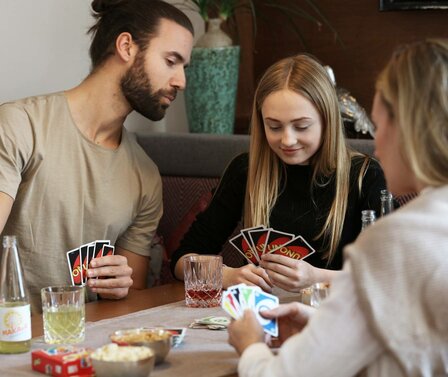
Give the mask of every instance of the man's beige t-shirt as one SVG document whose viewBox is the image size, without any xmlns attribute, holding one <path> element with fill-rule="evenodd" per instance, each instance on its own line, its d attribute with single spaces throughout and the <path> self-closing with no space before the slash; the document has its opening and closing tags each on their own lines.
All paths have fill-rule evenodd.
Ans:
<svg viewBox="0 0 448 377">
<path fill-rule="evenodd" d="M 40 288 L 52 285 L 71 284 L 66 252 L 86 243 L 101 239 L 140 255 L 149 255 L 151 241 L 162 213 L 162 186 L 158 169 L 134 139 L 123 129 L 121 143 L 116 150 L 106 149 L 93 143 L 83 136 L 74 123 L 64 93 L 57 93 L 44 96 L 32 97 L 0 106 L 0 190 L 15 200 L 3 233 L 17 235 L 21 259 L 34 310 L 40 310 Z"/>
</svg>

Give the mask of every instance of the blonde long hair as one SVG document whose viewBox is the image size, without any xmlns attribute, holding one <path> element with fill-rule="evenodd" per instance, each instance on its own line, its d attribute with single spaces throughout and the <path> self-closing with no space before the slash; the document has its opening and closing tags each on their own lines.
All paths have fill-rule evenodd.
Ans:
<svg viewBox="0 0 448 377">
<path fill-rule="evenodd" d="M 315 238 L 324 237 L 324 247 L 327 251 L 325 256 L 330 263 L 336 252 L 340 240 L 347 207 L 351 161 L 352 151 L 348 149 L 344 135 L 338 100 L 335 89 L 322 65 L 311 56 L 304 54 L 300 54 L 295 56 L 278 61 L 267 70 L 261 79 L 256 90 L 252 112 L 249 157 L 248 179 L 246 189 L 244 209 L 244 225 L 248 227 L 263 224 L 269 225 L 270 215 L 281 189 L 280 184 L 283 171 L 283 163 L 271 149 L 268 144 L 265 133 L 261 110 L 262 105 L 267 96 L 274 92 L 285 89 L 293 91 L 305 97 L 315 106 L 321 117 L 323 124 L 321 146 L 311 160 L 311 164 L 313 168 L 312 187 L 326 184 L 321 181 L 322 177 L 328 178 L 327 183 L 334 174 L 336 188 L 335 195 L 329 214 L 323 227 Z M 362 170 L 365 171 L 367 160 Z"/>
<path fill-rule="evenodd" d="M 401 47 L 397 50 L 379 76 L 376 87 L 389 111 L 391 117 L 395 118 L 401 141 L 400 152 L 418 181 L 427 186 L 439 187 L 448 183 L 448 39 L 428 39 L 423 41 Z"/>
</svg>

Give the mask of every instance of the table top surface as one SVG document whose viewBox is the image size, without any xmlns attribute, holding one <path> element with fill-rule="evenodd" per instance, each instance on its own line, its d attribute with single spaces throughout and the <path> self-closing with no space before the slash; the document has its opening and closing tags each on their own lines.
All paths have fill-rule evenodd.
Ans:
<svg viewBox="0 0 448 377">
<path fill-rule="evenodd" d="M 86 304 L 86 339 L 78 345 L 82 347 L 96 348 L 110 342 L 109 335 L 118 329 L 138 327 L 164 326 L 169 328 L 186 327 L 197 319 L 209 316 L 222 316 L 226 314 L 220 307 L 210 308 L 187 308 L 184 301 L 185 295 L 183 282 L 170 284 L 137 291 L 131 291 L 126 299 L 116 300 L 100 300 Z M 206 375 L 210 377 L 237 376 L 237 370 L 238 356 L 234 349 L 227 343 L 227 331 L 220 331 L 205 329 L 193 329 L 189 328 L 181 345 L 171 350 L 163 364 L 157 365 L 150 377 L 172 377 L 176 376 L 191 377 Z M 22 354 L 8 355 L 0 355 L 1 375 L 6 375 L 10 377 L 32 377 L 42 375 L 31 370 L 31 352 Z M 43 342 L 43 320 L 42 315 L 32 315 L 32 350 L 47 349 L 51 347 Z"/>
<path fill-rule="evenodd" d="M 126 298 L 119 300 L 102 300 L 86 303 L 86 322 L 92 321 L 92 322 L 124 315 L 142 310 L 151 308 L 183 300 L 185 296 L 184 287 L 183 283 L 179 282 L 150 288 L 142 290 L 131 290 Z M 32 318 L 32 337 L 43 336 L 43 322 L 42 315 L 34 315 Z"/>
</svg>

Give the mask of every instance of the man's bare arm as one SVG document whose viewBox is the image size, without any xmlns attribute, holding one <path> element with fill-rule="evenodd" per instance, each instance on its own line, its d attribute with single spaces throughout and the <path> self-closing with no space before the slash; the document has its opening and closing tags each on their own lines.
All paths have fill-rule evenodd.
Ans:
<svg viewBox="0 0 448 377">
<path fill-rule="evenodd" d="M 14 201 L 12 197 L 2 192 L 0 192 L 0 233 L 2 233 L 5 225 L 9 217 Z"/>
</svg>

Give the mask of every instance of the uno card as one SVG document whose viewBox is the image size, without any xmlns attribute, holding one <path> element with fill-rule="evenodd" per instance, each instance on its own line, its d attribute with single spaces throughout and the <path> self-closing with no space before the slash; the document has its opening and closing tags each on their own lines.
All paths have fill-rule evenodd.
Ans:
<svg viewBox="0 0 448 377">
<path fill-rule="evenodd" d="M 303 238 L 302 236 L 297 236 L 285 244 L 282 245 L 276 248 L 269 252 L 273 254 L 283 255 L 289 257 L 293 259 L 300 260 L 305 258 L 314 253 L 315 251 Z"/>
<path fill-rule="evenodd" d="M 102 249 L 103 249 L 102 256 L 102 257 L 112 255 L 114 255 L 115 250 L 114 246 L 108 245 L 104 245 Z"/>
<path fill-rule="evenodd" d="M 269 319 L 265 318 L 260 315 L 260 311 L 272 309 L 279 306 L 279 301 L 278 297 L 268 293 L 261 291 L 254 291 L 254 310 L 257 318 L 259 322 L 262 326 L 265 332 L 275 337 L 279 336 L 278 335 L 278 323 L 277 319 Z"/>
<path fill-rule="evenodd" d="M 263 225 L 262 225 L 254 227 L 241 229 L 240 232 L 246 240 L 249 245 L 251 249 L 251 250 L 255 251 L 255 245 L 253 244 L 249 234 L 250 231 L 261 230 L 267 228 Z M 256 253 L 255 252 L 255 256 L 259 262 L 258 254 Z"/>
<path fill-rule="evenodd" d="M 83 286 L 86 282 L 87 278 L 87 273 L 86 273 L 88 266 L 88 256 L 89 246 L 92 244 L 85 244 L 81 246 L 80 246 L 79 250 L 80 258 L 82 269 L 82 278 Z"/>
<path fill-rule="evenodd" d="M 172 338 L 171 339 L 173 348 L 174 347 L 176 347 L 181 344 L 186 333 L 187 328 L 164 328 L 165 331 L 167 331 L 172 334 Z"/>
<path fill-rule="evenodd" d="M 267 238 L 271 229 L 269 229 L 263 228 L 265 229 L 260 229 L 252 230 L 248 231 L 248 235 L 250 239 L 251 243 L 253 247 L 259 260 L 263 254 L 266 244 Z"/>
<path fill-rule="evenodd" d="M 239 305 L 236 299 L 232 293 L 232 292 L 226 290 L 223 294 L 222 299 L 221 305 L 222 307 L 232 318 L 237 319 L 241 316 Z"/>
<path fill-rule="evenodd" d="M 229 241 L 247 260 L 251 263 L 258 265 L 259 261 L 254 252 L 251 248 L 249 244 L 243 234 L 242 235 L 241 233 L 236 236 L 229 240 Z"/>
<path fill-rule="evenodd" d="M 262 254 L 269 253 L 274 250 L 286 243 L 290 241 L 295 237 L 294 234 L 287 233 L 271 229 L 269 232 L 265 245 L 265 248 Z"/>
<path fill-rule="evenodd" d="M 241 285 L 243 286 L 239 288 L 240 292 L 240 305 L 243 312 L 245 311 L 243 310 L 249 309 L 254 307 L 254 295 L 255 291 L 261 291 L 261 288 L 257 286 L 248 286 L 244 284 Z"/>
<path fill-rule="evenodd" d="M 79 248 L 75 249 L 74 249 L 67 252 L 67 259 L 70 272 L 70 276 L 72 285 L 77 286 L 81 286 L 82 284 L 82 273 L 81 260 L 80 255 Z"/>
<path fill-rule="evenodd" d="M 94 251 L 93 258 L 90 259 L 93 259 L 98 258 L 103 256 L 103 247 L 110 244 L 110 241 L 108 240 L 96 240 L 94 246 Z"/>
</svg>

